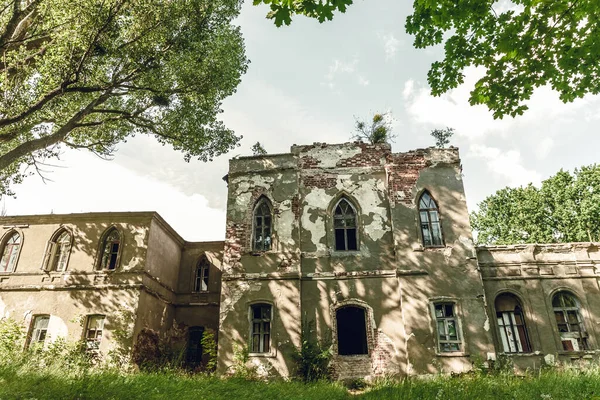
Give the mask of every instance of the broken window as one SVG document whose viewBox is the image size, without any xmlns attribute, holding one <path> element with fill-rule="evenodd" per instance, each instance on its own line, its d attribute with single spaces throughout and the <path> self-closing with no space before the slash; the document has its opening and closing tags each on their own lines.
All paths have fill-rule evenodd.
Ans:
<svg viewBox="0 0 600 400">
<path fill-rule="evenodd" d="M 366 323 L 366 316 L 365 309 L 361 307 L 351 306 L 345 306 L 336 311 L 337 332 L 338 344 L 338 355 L 359 355 L 368 354 Z"/>
<path fill-rule="evenodd" d="M 199 262 L 196 268 L 195 274 L 194 287 L 194 292 L 201 292 L 208 291 L 209 273 L 210 264 L 206 258 L 202 257 Z"/>
<path fill-rule="evenodd" d="M 0 260 L 0 272 L 13 272 L 15 268 L 17 260 L 21 245 L 21 236 L 17 232 L 13 232 L 6 240 L 3 247 L 2 256 Z"/>
<path fill-rule="evenodd" d="M 435 303 L 434 308 L 436 320 L 437 333 L 439 350 L 441 352 L 452 352 L 461 351 L 461 346 L 462 344 L 459 332 L 458 320 L 456 315 L 455 304 L 453 303 Z"/>
<path fill-rule="evenodd" d="M 202 361 L 203 348 L 202 347 L 202 339 L 204 331 L 204 327 L 196 326 L 188 328 L 188 340 L 186 354 L 186 360 L 189 367 L 195 367 L 199 365 Z"/>
<path fill-rule="evenodd" d="M 55 237 L 47 242 L 42 263 L 42 269 L 46 271 L 50 271 L 52 270 L 60 272 L 66 269 L 71 247 L 71 235 L 67 230 L 63 229 L 53 236 Z"/>
<path fill-rule="evenodd" d="M 270 353 L 271 327 L 271 315 L 272 309 L 270 304 L 255 304 L 251 306 L 251 320 L 252 324 L 251 337 L 251 344 L 250 348 L 252 353 Z"/>
<path fill-rule="evenodd" d="M 89 350 L 94 351 L 99 349 L 100 344 L 103 334 L 104 327 L 105 317 L 104 315 L 88 315 L 86 325 L 85 336 L 86 348 Z"/>
<path fill-rule="evenodd" d="M 358 250 L 357 225 L 357 214 L 355 209 L 351 203 L 346 199 L 344 198 L 339 201 L 334 210 L 335 251 L 345 251 Z"/>
<path fill-rule="evenodd" d="M 441 227 L 439 217 L 439 213 L 437 205 L 429 193 L 426 190 L 421 196 L 419 203 L 419 210 L 420 222 L 423 244 L 425 247 L 442 246 L 443 244 Z"/>
<path fill-rule="evenodd" d="M 263 197 L 258 202 L 255 208 L 254 215 L 254 229 L 253 250 L 258 251 L 267 251 L 271 249 L 272 217 L 271 208 L 268 200 Z"/>
<path fill-rule="evenodd" d="M 116 228 L 111 228 L 104 240 L 102 248 L 102 254 L 100 260 L 101 260 L 100 264 L 99 269 L 110 270 L 115 270 L 119 261 L 121 238 L 119 233 Z"/>
<path fill-rule="evenodd" d="M 564 291 L 555 294 L 552 300 L 552 303 L 557 326 L 564 351 L 580 351 L 589 349 L 588 342 L 588 335 L 585 328 L 578 299 L 573 295 Z"/>
<path fill-rule="evenodd" d="M 509 293 L 499 294 L 495 301 L 495 307 L 499 332 L 499 337 L 505 353 L 527 353 L 531 352 L 531 348 L 525 324 L 524 314 L 520 303 L 517 297 Z"/>
<path fill-rule="evenodd" d="M 48 329 L 50 317 L 49 315 L 38 315 L 34 316 L 31 333 L 29 337 L 29 342 L 28 346 L 31 347 L 39 346 L 43 346 L 47 338 Z"/>
</svg>

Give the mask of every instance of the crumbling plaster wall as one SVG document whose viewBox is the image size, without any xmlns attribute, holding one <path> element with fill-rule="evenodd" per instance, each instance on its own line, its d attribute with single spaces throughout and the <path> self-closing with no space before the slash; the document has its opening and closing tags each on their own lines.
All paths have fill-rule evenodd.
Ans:
<svg viewBox="0 0 600 400">
<path fill-rule="evenodd" d="M 600 344 L 600 252 L 598 243 L 566 243 L 564 244 L 544 244 L 493 246 L 479 246 L 477 252 L 488 303 L 488 312 L 491 317 L 496 315 L 494 304 L 496 298 L 499 294 L 508 292 L 518 297 L 523 308 L 527 330 L 533 353 L 524 355 L 514 354 L 508 355 L 517 367 L 522 369 L 539 367 L 550 362 L 584 359 L 598 359 L 600 355 L 598 348 Z M 563 350 L 556 324 L 552 304 L 552 297 L 558 290 L 565 290 L 575 295 L 580 301 L 586 330 L 589 335 L 590 351 L 568 352 Z M 498 353 L 504 353 L 499 337 L 496 320 L 492 317 L 492 329 Z"/>
</svg>

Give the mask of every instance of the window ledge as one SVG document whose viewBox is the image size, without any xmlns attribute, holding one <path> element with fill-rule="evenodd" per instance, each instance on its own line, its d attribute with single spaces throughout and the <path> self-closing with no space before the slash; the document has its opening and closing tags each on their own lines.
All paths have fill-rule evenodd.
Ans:
<svg viewBox="0 0 600 400">
<path fill-rule="evenodd" d="M 265 358 L 275 358 L 276 356 L 276 352 L 271 352 L 267 353 L 250 353 L 249 352 L 248 357 Z"/>
<path fill-rule="evenodd" d="M 274 254 L 279 253 L 278 251 L 274 250 L 263 251 L 259 251 L 251 250 L 253 251 L 249 251 L 247 254 L 251 256 L 255 256 L 257 257 L 262 256 L 268 254 Z"/>
<path fill-rule="evenodd" d="M 343 355 L 337 354 L 336 357 L 343 359 L 349 360 L 356 359 L 370 359 L 370 354 L 361 354 Z"/>
<path fill-rule="evenodd" d="M 563 351 L 557 351 L 558 355 L 565 356 L 575 356 L 594 355 L 598 353 L 597 351 L 593 350 L 572 351 L 567 351 L 561 350 Z"/>
<path fill-rule="evenodd" d="M 362 255 L 362 253 L 360 250 L 344 251 L 331 250 L 330 252 L 330 256 L 333 257 L 353 257 Z"/>
<path fill-rule="evenodd" d="M 469 357 L 470 355 L 469 353 L 465 352 L 436 352 L 436 356 L 441 357 Z"/>
<path fill-rule="evenodd" d="M 527 357 L 542 356 L 543 354 L 539 352 L 516 353 L 499 353 L 501 352 L 497 353 L 498 356 L 515 357 Z"/>
</svg>

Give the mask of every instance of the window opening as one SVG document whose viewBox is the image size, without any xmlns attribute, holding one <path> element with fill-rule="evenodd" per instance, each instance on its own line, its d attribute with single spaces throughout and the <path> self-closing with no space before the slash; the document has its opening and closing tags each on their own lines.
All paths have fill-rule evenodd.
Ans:
<svg viewBox="0 0 600 400">
<path fill-rule="evenodd" d="M 204 331 L 204 327 L 199 327 L 190 327 L 188 330 L 188 339 L 186 355 L 187 364 L 192 367 L 199 365 L 202 361 L 203 350 L 202 345 L 202 339 Z"/>
<path fill-rule="evenodd" d="M 341 199 L 337 205 L 334 211 L 335 248 L 338 251 L 350 251 L 358 249 L 357 232 L 357 223 L 356 212 L 353 206 L 345 199 Z"/>
<path fill-rule="evenodd" d="M 357 355 L 368 354 L 367 338 L 365 309 L 360 307 L 350 306 L 340 308 L 336 311 L 338 350 L 338 355 Z"/>
<path fill-rule="evenodd" d="M 101 315 L 91 315 L 87 317 L 86 334 L 85 333 L 86 348 L 89 350 L 98 350 L 100 345 L 103 334 L 105 318 L 105 316 Z"/>
<path fill-rule="evenodd" d="M 460 351 L 462 342 L 459 336 L 458 327 L 458 323 L 455 310 L 455 303 L 436 303 L 434 306 L 436 319 L 438 342 L 440 352 L 451 352 Z"/>
<path fill-rule="evenodd" d="M 46 340 L 47 336 L 50 317 L 49 315 L 39 315 L 34 317 L 34 320 L 32 326 L 32 330 L 30 338 L 29 346 L 43 346 Z"/>
<path fill-rule="evenodd" d="M 419 209 L 420 223 L 424 247 L 433 246 L 442 246 L 443 244 L 441 226 L 440 224 L 438 207 L 430 194 L 426 191 L 422 195 L 419 202 Z"/>
<path fill-rule="evenodd" d="M 57 239 L 55 243 L 56 243 L 56 251 L 53 264 L 54 268 L 53 269 L 59 272 L 64 271 L 66 268 L 71 245 L 71 235 L 67 231 L 63 231 Z"/>
<path fill-rule="evenodd" d="M 251 352 L 256 353 L 266 353 L 270 352 L 271 319 L 271 305 L 267 304 L 256 304 L 251 306 L 252 331 Z"/>
<path fill-rule="evenodd" d="M 196 268 L 196 271 L 194 285 L 194 292 L 201 292 L 208 291 L 209 273 L 210 264 L 207 259 L 203 257 L 200 261 Z"/>
<path fill-rule="evenodd" d="M 495 305 L 498 326 L 500 338 L 505 353 L 527 353 L 531 352 L 531 348 L 525 324 L 524 314 L 519 300 L 513 294 L 501 294 L 496 298 Z"/>
<path fill-rule="evenodd" d="M 114 270 L 117 266 L 120 247 L 120 237 L 119 233 L 116 229 L 112 229 L 110 233 L 107 236 L 104 241 L 103 250 L 100 267 L 102 269 L 110 270 Z"/>
<path fill-rule="evenodd" d="M 14 271 L 21 244 L 21 236 L 15 231 L 8 239 L 5 243 L 0 261 L 0 272 L 10 272 Z"/>
<path fill-rule="evenodd" d="M 584 322 L 581 313 L 579 302 L 572 294 L 565 292 L 559 292 L 553 296 L 552 303 L 556 321 L 562 344 L 564 351 L 580 351 L 589 349 L 588 340 L 588 333 L 586 332 Z"/>
<path fill-rule="evenodd" d="M 256 251 L 267 251 L 271 249 L 271 224 L 272 222 L 271 209 L 265 199 L 261 199 L 255 209 L 254 218 L 254 238 L 253 249 Z"/>
</svg>

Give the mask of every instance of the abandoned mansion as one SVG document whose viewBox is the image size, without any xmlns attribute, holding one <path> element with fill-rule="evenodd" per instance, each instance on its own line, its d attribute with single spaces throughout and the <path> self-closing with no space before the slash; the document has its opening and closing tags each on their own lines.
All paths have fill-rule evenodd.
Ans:
<svg viewBox="0 0 600 400">
<path fill-rule="evenodd" d="M 175 328 L 184 331 L 186 358 L 192 364 L 206 359 L 200 340 L 205 329 L 215 330 L 218 341 L 218 372 L 230 372 L 238 349 L 247 349 L 249 362 L 262 374 L 288 376 L 294 373 L 294 354 L 307 331 L 332 348 L 331 368 L 338 378 L 374 377 L 382 375 L 411 375 L 468 371 L 474 363 L 508 356 L 518 369 L 583 359 L 597 359 L 600 351 L 600 243 L 538 244 L 476 247 L 473 242 L 463 185 L 458 149 L 429 148 L 393 154 L 389 145 L 355 143 L 292 146 L 290 153 L 232 158 L 227 177 L 228 197 L 225 240 L 217 242 L 186 242 L 156 212 L 98 213 L 1 217 L 0 315 L 20 322 L 28 333 L 25 346 L 49 343 L 59 337 L 86 341 L 87 345 L 105 354 L 116 345 L 118 332 L 128 331 L 132 339 L 145 327 L 167 337 Z"/>
</svg>

